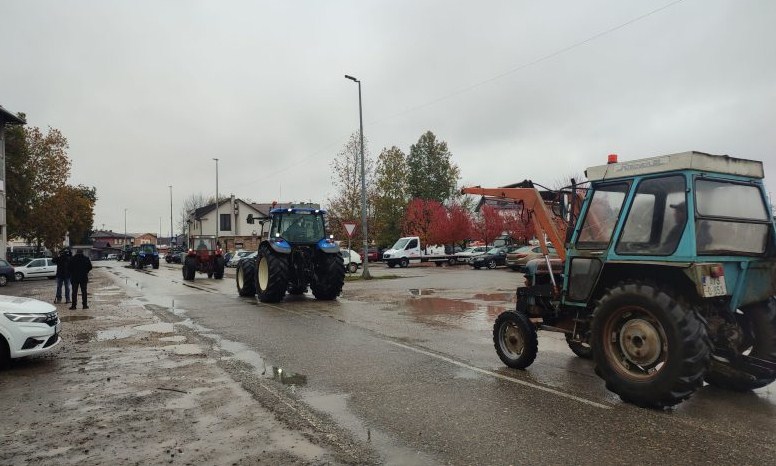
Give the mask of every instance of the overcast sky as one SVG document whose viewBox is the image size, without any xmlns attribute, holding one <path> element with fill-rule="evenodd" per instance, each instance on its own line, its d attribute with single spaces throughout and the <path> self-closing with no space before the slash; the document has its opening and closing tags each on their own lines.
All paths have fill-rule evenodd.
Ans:
<svg viewBox="0 0 776 466">
<path fill-rule="evenodd" d="M 215 195 L 215 157 L 219 158 L 219 192 L 259 202 L 308 200 L 325 204 L 333 189 L 329 163 L 358 126 L 358 85 L 342 77 L 347 73 L 362 80 L 364 123 L 369 152 L 375 157 L 384 147 L 397 146 L 405 151 L 428 129 L 447 143 L 466 185 L 498 186 L 528 178 L 546 185 L 606 161 L 606 154 L 617 153 L 624 160 L 694 150 L 764 161 L 769 190 L 776 184 L 776 2 L 768 0 L 600 1 L 274 1 L 70 1 L 0 0 L 0 104 L 12 112 L 26 112 L 30 126 L 59 128 L 70 141 L 71 183 L 97 187 L 96 227 L 124 231 L 124 208 L 129 232 L 160 232 L 169 235 L 171 184 L 176 225 L 183 199 L 193 194 Z"/>
</svg>

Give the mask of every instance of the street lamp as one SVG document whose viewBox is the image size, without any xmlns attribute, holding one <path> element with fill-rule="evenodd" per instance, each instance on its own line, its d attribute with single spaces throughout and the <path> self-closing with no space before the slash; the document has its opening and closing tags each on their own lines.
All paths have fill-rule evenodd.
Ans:
<svg viewBox="0 0 776 466">
<path fill-rule="evenodd" d="M 215 216 L 216 232 L 216 243 L 218 246 L 219 238 L 219 204 L 218 181 L 218 164 L 219 158 L 212 158 L 216 163 L 216 212 Z"/>
<path fill-rule="evenodd" d="M 365 185 L 365 167 L 364 154 L 363 131 L 362 103 L 361 90 L 361 81 L 354 77 L 345 74 L 345 78 L 353 81 L 358 84 L 359 102 L 360 139 L 361 177 L 361 207 L 362 223 L 363 245 L 363 251 L 364 255 L 362 259 L 363 263 L 363 268 L 362 279 L 371 279 L 368 267 L 368 251 L 367 228 L 366 190 Z"/>
<path fill-rule="evenodd" d="M 170 192 L 170 238 L 169 249 L 171 250 L 173 243 L 174 232 L 173 229 L 173 210 L 172 189 L 172 185 L 169 186 Z"/>
<path fill-rule="evenodd" d="M 124 240 L 126 243 L 127 239 L 127 222 L 126 217 L 128 208 L 124 208 Z"/>
</svg>

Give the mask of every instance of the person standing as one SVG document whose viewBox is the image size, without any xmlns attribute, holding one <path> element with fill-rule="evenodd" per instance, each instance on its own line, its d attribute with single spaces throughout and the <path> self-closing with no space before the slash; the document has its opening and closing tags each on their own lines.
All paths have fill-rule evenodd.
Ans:
<svg viewBox="0 0 776 466">
<path fill-rule="evenodd" d="M 57 285 L 56 290 L 55 303 L 60 303 L 62 298 L 62 287 L 64 284 L 65 296 L 65 303 L 70 303 L 70 277 L 69 262 L 71 257 L 71 253 L 69 249 L 62 249 L 57 257 L 52 260 L 57 264 L 56 273 L 56 277 Z"/>
<path fill-rule="evenodd" d="M 82 300 L 82 309 L 89 309 L 87 302 L 87 291 L 88 275 L 92 267 L 90 259 L 83 254 L 83 250 L 78 249 L 75 254 L 70 260 L 69 265 L 70 275 L 73 288 L 72 293 L 72 303 L 69 309 L 73 310 L 77 307 L 78 290 L 80 285 Z"/>
</svg>

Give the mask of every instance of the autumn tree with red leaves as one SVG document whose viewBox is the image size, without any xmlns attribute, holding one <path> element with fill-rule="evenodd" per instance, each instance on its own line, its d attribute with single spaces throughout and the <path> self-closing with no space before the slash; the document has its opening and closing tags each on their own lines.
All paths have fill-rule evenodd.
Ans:
<svg viewBox="0 0 776 466">
<path fill-rule="evenodd" d="M 481 208 L 479 218 L 473 223 L 473 232 L 476 239 L 483 241 L 487 245 L 492 244 L 495 239 L 504 232 L 505 222 L 499 210 L 489 205 L 485 205 Z"/>
<path fill-rule="evenodd" d="M 402 231 L 405 236 L 418 236 L 424 246 L 428 244 L 438 244 L 433 240 L 437 239 L 435 236 L 434 220 L 440 217 L 440 211 L 444 212 L 444 206 L 439 202 L 434 200 L 422 199 L 417 198 L 410 201 L 407 207 L 405 217 L 402 226 Z"/>
</svg>

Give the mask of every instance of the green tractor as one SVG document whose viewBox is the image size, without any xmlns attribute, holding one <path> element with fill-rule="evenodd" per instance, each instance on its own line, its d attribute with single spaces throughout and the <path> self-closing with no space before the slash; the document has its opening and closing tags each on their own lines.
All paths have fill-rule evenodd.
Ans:
<svg viewBox="0 0 776 466">
<path fill-rule="evenodd" d="M 305 293 L 309 288 L 317 300 L 335 300 L 344 286 L 345 268 L 339 247 L 332 238 L 325 235 L 325 211 L 320 209 L 296 207 L 290 208 L 275 208 L 270 211 L 270 225 L 269 238 L 260 243 L 256 257 L 241 260 L 236 272 L 237 289 L 240 296 L 251 296 L 258 295 L 259 301 L 272 303 L 281 301 L 287 292 L 293 295 L 300 295 Z M 249 217 L 248 222 L 253 224 L 253 218 Z M 262 220 L 262 236 L 264 222 Z"/>
<path fill-rule="evenodd" d="M 704 383 L 741 392 L 764 387 L 776 380 L 776 231 L 763 180 L 763 163 L 693 151 L 619 163 L 613 155 L 609 164 L 588 168 L 589 187 L 574 186 L 550 200 L 533 188 L 465 188 L 463 192 L 520 203 L 540 236 L 546 234 L 561 258 L 551 261 L 545 247 L 545 257 L 528 263 L 525 286 L 517 288 L 517 309 L 500 314 L 494 323 L 493 338 L 498 357 L 511 368 L 526 369 L 538 355 L 537 330 L 562 332 L 575 355 L 594 359 L 596 373 L 619 398 L 643 407 L 662 408 L 673 406 L 690 397 Z"/>
</svg>

